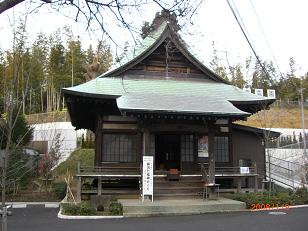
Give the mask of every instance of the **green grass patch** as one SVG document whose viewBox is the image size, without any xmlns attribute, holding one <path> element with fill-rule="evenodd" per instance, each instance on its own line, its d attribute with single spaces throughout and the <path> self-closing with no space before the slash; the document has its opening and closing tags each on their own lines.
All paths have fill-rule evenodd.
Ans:
<svg viewBox="0 0 308 231">
<path fill-rule="evenodd" d="M 67 168 L 68 169 L 70 170 L 72 175 L 75 175 L 77 172 L 77 166 L 79 161 L 82 166 L 94 166 L 94 158 L 95 154 L 94 153 L 94 149 L 80 149 L 73 151 L 68 159 L 60 164 L 57 168 L 54 169 L 53 174 L 58 177 L 65 176 L 67 172 Z"/>
</svg>

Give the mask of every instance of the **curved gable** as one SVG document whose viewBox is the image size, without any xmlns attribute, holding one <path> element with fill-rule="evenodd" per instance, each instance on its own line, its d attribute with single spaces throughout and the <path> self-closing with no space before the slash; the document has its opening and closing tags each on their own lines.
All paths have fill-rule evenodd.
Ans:
<svg viewBox="0 0 308 231">
<path fill-rule="evenodd" d="M 101 77 L 120 76 L 133 74 L 134 75 L 150 76 L 152 75 L 166 77 L 187 77 L 209 79 L 219 82 L 230 84 L 229 82 L 223 79 L 205 66 L 190 52 L 188 47 L 178 34 L 172 28 L 168 22 L 163 22 L 159 29 L 153 32 L 142 41 L 142 43 L 133 50 L 126 54 L 118 67 L 115 68 L 102 75 Z"/>
</svg>

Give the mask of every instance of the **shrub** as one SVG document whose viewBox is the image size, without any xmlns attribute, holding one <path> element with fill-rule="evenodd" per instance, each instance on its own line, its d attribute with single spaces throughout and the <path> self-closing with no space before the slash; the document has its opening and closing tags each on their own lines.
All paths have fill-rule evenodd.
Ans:
<svg viewBox="0 0 308 231">
<path fill-rule="evenodd" d="M 254 193 L 238 194 L 233 197 L 233 199 L 245 202 L 246 203 L 246 207 L 250 209 L 250 207 L 251 209 L 253 204 L 264 204 L 274 205 L 278 204 L 278 206 L 287 205 L 285 204 L 291 205 L 295 204 L 294 196 L 290 194 L 287 192 L 281 192 L 270 195 L 267 193 L 262 193 L 264 194 L 258 193 Z"/>
<path fill-rule="evenodd" d="M 66 195 L 67 186 L 65 182 L 61 181 L 62 182 L 54 182 L 52 186 L 52 189 L 55 194 L 56 194 L 57 198 L 62 200 Z"/>
<path fill-rule="evenodd" d="M 63 204 L 62 206 L 62 210 L 63 214 L 68 215 L 85 215 L 83 216 L 91 215 L 95 215 L 96 212 L 95 211 L 93 208 L 91 208 L 89 204 L 85 202 L 81 202 L 77 204 Z"/>
<path fill-rule="evenodd" d="M 96 212 L 92 207 L 91 208 L 89 204 L 85 202 L 82 202 L 78 205 L 80 205 L 80 213 L 78 214 L 83 215 L 95 215 L 96 213 Z"/>
<path fill-rule="evenodd" d="M 98 205 L 96 210 L 100 212 L 103 212 L 104 210 L 104 206 L 102 205 Z"/>
<path fill-rule="evenodd" d="M 308 204 L 308 189 L 306 188 L 300 188 L 296 190 L 294 194 L 295 203 L 298 204 Z"/>
<path fill-rule="evenodd" d="M 109 211 L 110 215 L 123 215 L 123 207 L 121 203 L 117 202 L 111 202 L 109 207 Z"/>
<path fill-rule="evenodd" d="M 77 215 L 78 213 L 79 207 L 77 205 L 73 204 L 62 204 L 62 210 L 63 214 L 68 215 Z"/>
</svg>

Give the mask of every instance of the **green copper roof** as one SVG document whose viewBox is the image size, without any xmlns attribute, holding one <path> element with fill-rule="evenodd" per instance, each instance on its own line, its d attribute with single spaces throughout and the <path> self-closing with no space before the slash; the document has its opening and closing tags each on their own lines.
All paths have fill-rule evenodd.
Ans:
<svg viewBox="0 0 308 231">
<path fill-rule="evenodd" d="M 141 79 L 129 77 L 122 78 L 118 77 L 98 78 L 83 84 L 77 86 L 63 89 L 66 94 L 84 95 L 93 97 L 110 98 L 117 98 L 117 104 L 119 109 L 128 110 L 159 111 L 204 114 L 218 114 L 239 115 L 248 116 L 249 114 L 234 107 L 231 102 L 240 102 L 244 103 L 268 101 L 269 99 L 265 97 L 258 96 L 254 94 L 246 92 L 234 86 L 209 80 L 201 80 L 167 79 L 157 78 L 145 79 Z"/>
<path fill-rule="evenodd" d="M 168 94 L 162 95 L 151 94 L 153 95 L 143 94 L 126 94 L 121 97 L 117 98 L 117 105 L 120 110 L 132 112 L 136 112 L 140 111 L 145 112 L 157 112 L 178 113 L 183 114 L 206 115 L 216 115 L 224 116 L 228 115 L 239 116 L 247 116 L 251 114 L 242 111 L 233 106 L 230 102 L 210 96 L 204 96 L 190 95 L 180 94 L 172 95 Z"/>
<path fill-rule="evenodd" d="M 231 85 L 202 64 L 193 53 L 189 47 L 173 29 L 168 22 L 163 22 L 158 29 L 149 34 L 135 49 L 127 53 L 119 63 L 114 68 L 95 79 L 86 83 L 74 87 L 62 89 L 66 95 L 74 95 L 105 99 L 110 98 L 116 99 L 117 107 L 123 112 L 137 112 L 141 111 L 147 113 L 163 112 L 165 113 L 213 115 L 246 117 L 250 114 L 242 110 L 253 112 L 261 109 L 255 109 L 249 110 L 243 105 L 250 104 L 254 107 L 261 104 L 268 105 L 271 101 L 270 99 L 246 92 L 238 88 Z M 184 57 L 198 69 L 202 72 L 201 77 L 195 78 L 170 78 L 154 76 L 154 72 L 138 72 L 136 75 L 128 74 L 133 72 L 124 72 L 140 63 L 155 51 L 167 39 L 171 40 Z M 241 110 L 233 105 L 240 105 Z"/>
</svg>

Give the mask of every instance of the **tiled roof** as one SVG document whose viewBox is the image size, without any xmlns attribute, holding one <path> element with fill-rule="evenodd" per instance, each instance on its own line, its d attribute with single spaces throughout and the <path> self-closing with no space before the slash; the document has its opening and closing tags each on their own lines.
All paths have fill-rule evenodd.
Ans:
<svg viewBox="0 0 308 231">
<path fill-rule="evenodd" d="M 128 78 L 113 77 L 115 78 L 98 78 L 83 84 L 70 88 L 64 89 L 65 93 L 80 95 L 85 95 L 104 98 L 116 97 L 119 109 L 126 110 L 158 111 L 175 112 L 202 114 L 215 114 L 219 115 L 223 114 L 248 116 L 249 114 L 234 107 L 231 102 L 238 102 L 247 103 L 255 101 L 260 103 L 269 101 L 269 98 L 258 96 L 254 94 L 246 92 L 234 86 L 207 80 L 199 80 L 165 79 L 157 78 L 145 79 L 126 77 Z"/>
<path fill-rule="evenodd" d="M 236 87 L 231 85 L 206 67 L 199 61 L 188 46 L 167 22 L 163 22 L 157 30 L 151 33 L 132 51 L 128 52 L 114 68 L 95 79 L 86 83 L 72 87 L 63 89 L 64 93 L 74 95 L 98 98 L 114 98 L 120 110 L 126 112 L 136 112 L 141 111 L 147 113 L 163 112 L 165 113 L 215 115 L 249 116 L 249 113 L 241 110 L 234 106 L 236 104 L 262 104 L 267 105 L 273 101 L 270 99 L 246 92 Z M 163 43 L 167 38 L 171 39 L 186 58 L 202 72 L 206 78 L 197 79 L 195 78 L 165 78 L 152 76 L 132 75 L 125 75 L 125 71 L 142 61 Z M 258 110 L 251 110 L 252 112 Z"/>
<path fill-rule="evenodd" d="M 125 94 L 117 99 L 117 105 L 120 110 L 130 112 L 138 113 L 138 111 L 142 112 L 159 113 L 163 112 L 171 114 L 174 113 L 186 114 L 201 115 L 206 115 L 225 116 L 229 115 L 238 116 L 246 116 L 251 115 L 238 109 L 229 102 L 225 100 L 220 99 L 210 96 L 201 96 L 193 95 L 177 94 L 173 95 L 167 94 L 163 95 L 151 94 L 153 95 L 130 94 Z"/>
</svg>

